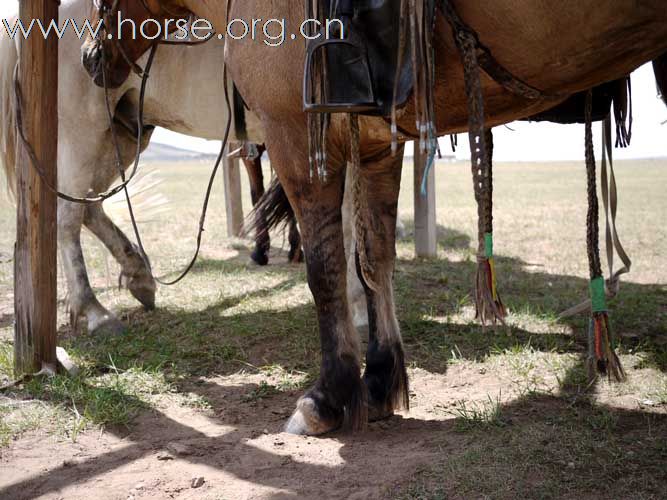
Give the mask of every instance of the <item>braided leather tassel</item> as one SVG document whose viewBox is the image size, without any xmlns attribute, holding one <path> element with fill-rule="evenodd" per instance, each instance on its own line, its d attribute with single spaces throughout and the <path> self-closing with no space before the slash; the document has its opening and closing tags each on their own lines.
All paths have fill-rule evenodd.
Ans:
<svg viewBox="0 0 667 500">
<path fill-rule="evenodd" d="M 605 375 L 611 380 L 622 381 L 626 379 L 626 374 L 614 349 L 612 332 L 606 302 L 604 280 L 601 276 L 592 280 L 590 284 L 592 304 L 592 316 L 589 323 L 589 353 L 587 364 L 589 379 L 593 380 L 597 373 Z"/>
<path fill-rule="evenodd" d="M 504 320 L 506 316 L 506 310 L 497 289 L 497 281 L 493 251 L 493 237 L 492 233 L 485 233 L 485 255 L 478 257 L 478 263 L 475 286 L 476 317 L 484 324 L 490 319 L 494 324 L 498 321 L 504 324 Z"/>
<path fill-rule="evenodd" d="M 606 374 L 611 381 L 612 376 L 616 381 L 623 381 L 626 376 L 619 359 L 614 351 L 613 338 L 609 320 L 605 291 L 605 284 L 601 268 L 599 249 L 599 212 L 596 181 L 596 163 L 594 153 L 592 134 L 592 92 L 588 91 L 586 102 L 586 114 L 585 136 L 588 204 L 587 223 L 587 250 L 591 280 L 590 287 L 592 316 L 589 325 L 588 339 L 589 345 L 589 352 L 587 363 L 589 379 L 593 380 L 597 373 Z"/>
</svg>

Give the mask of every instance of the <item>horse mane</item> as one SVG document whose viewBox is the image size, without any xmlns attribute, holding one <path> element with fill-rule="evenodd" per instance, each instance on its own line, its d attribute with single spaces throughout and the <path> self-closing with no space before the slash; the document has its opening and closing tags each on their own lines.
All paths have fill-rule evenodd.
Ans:
<svg viewBox="0 0 667 500">
<path fill-rule="evenodd" d="M 14 199 L 16 191 L 16 150 L 15 117 L 12 95 L 14 73 L 18 58 L 18 49 L 14 41 L 6 34 L 4 30 L 0 30 L 0 169 L 5 171 L 6 186 L 10 199 Z M 14 22 L 15 16 L 7 21 Z"/>
</svg>

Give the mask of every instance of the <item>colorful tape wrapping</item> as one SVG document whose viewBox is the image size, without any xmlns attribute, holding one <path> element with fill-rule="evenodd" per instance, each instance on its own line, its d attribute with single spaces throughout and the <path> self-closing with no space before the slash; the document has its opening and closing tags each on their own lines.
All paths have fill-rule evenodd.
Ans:
<svg viewBox="0 0 667 500">
<path fill-rule="evenodd" d="M 590 284 L 590 290 L 592 305 L 592 312 L 594 313 L 607 312 L 608 310 L 606 300 L 605 286 L 605 282 L 603 277 L 599 277 L 591 279 Z"/>
</svg>

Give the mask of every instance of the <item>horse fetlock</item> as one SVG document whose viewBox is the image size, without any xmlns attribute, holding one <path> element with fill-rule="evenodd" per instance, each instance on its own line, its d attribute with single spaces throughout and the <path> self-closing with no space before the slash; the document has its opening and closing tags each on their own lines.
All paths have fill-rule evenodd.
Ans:
<svg viewBox="0 0 667 500">
<path fill-rule="evenodd" d="M 84 301 L 70 300 L 69 306 L 70 322 L 73 331 L 78 333 L 84 321 L 90 334 L 97 335 L 106 334 L 117 335 L 122 334 L 126 331 L 126 327 L 110 312 L 106 309 L 94 298 Z"/>
<path fill-rule="evenodd" d="M 345 357 L 337 359 L 334 367 L 330 367 L 328 371 L 333 370 L 334 373 L 324 373 L 314 387 L 307 392 L 297 403 L 297 407 L 287 424 L 285 430 L 290 433 L 308 435 L 318 435 L 333 431 L 342 427 L 355 431 L 365 428 L 368 420 L 366 392 L 366 388 L 359 374 L 359 366 L 355 359 Z M 330 364 L 325 361 L 325 365 Z"/>
<path fill-rule="evenodd" d="M 405 364 L 403 347 L 400 343 L 384 346 L 380 345 L 375 341 L 371 341 L 368 348 L 366 369 L 363 378 L 368 391 L 369 421 L 380 420 L 392 416 L 396 410 L 409 410 L 408 378 Z"/>
</svg>

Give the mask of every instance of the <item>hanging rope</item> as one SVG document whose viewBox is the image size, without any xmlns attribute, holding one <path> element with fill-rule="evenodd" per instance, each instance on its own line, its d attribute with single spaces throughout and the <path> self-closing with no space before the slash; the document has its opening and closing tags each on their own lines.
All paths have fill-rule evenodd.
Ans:
<svg viewBox="0 0 667 500">
<path fill-rule="evenodd" d="M 619 238 L 616 226 L 618 203 L 617 185 L 615 175 L 613 160 L 613 150 L 611 142 L 611 118 L 609 114 L 602 124 L 602 139 L 601 188 L 606 224 L 605 237 L 609 277 L 606 283 L 606 290 L 607 298 L 613 298 L 618 294 L 620 287 L 620 276 L 630 272 L 632 263 Z M 623 265 L 620 269 L 614 271 L 614 253 L 617 254 Z"/>
<path fill-rule="evenodd" d="M 587 252 L 589 265 L 592 312 L 588 332 L 589 352 L 587 362 L 589 378 L 594 379 L 597 373 L 606 374 L 609 379 L 613 378 L 618 381 L 625 380 L 625 373 L 614 350 L 612 333 L 608 313 L 605 291 L 605 284 L 601 267 L 599 247 L 599 212 L 596 181 L 596 164 L 594 152 L 592 133 L 592 91 L 589 90 L 586 97 L 585 153 L 586 161 L 588 209 L 587 218 Z"/>
</svg>

